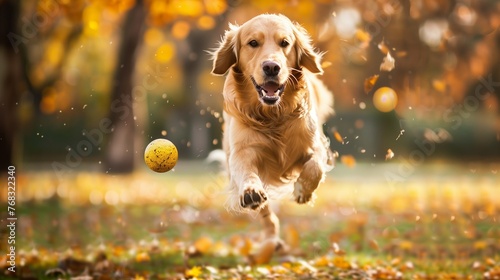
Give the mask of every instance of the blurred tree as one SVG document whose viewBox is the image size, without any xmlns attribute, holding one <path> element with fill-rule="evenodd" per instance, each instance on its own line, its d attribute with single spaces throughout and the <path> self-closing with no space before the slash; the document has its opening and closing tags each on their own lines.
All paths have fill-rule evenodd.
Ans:
<svg viewBox="0 0 500 280">
<path fill-rule="evenodd" d="M 106 151 L 106 163 L 105 170 L 114 173 L 131 172 L 134 168 L 135 151 L 134 147 L 135 133 L 135 118 L 133 105 L 134 97 L 132 92 L 133 86 L 133 77 L 136 64 L 137 53 L 142 41 L 142 36 L 144 31 L 146 15 L 146 11 L 143 0 L 136 0 L 134 5 L 127 13 L 123 24 L 121 36 L 121 43 L 115 68 L 115 73 L 112 81 L 110 114 L 111 126 L 112 130 Z"/>
<path fill-rule="evenodd" d="M 1 24 L 2 46 L 6 69 L 3 87 L 0 97 L 2 101 L 0 105 L 6 108 L 1 110 L 2 117 L 0 123 L 0 141 L 2 141 L 3 156 L 0 161 L 1 166 L 13 164 L 17 143 L 13 140 L 19 136 L 19 114 L 18 109 L 19 101 L 26 88 L 33 101 L 33 107 L 36 115 L 42 113 L 44 106 L 43 99 L 46 92 L 53 88 L 54 84 L 60 79 L 63 73 L 63 69 L 71 49 L 82 32 L 82 26 L 78 20 L 74 21 L 67 32 L 59 32 L 57 19 L 63 14 L 76 16 L 81 15 L 82 7 L 81 1 L 73 4 L 71 8 L 55 6 L 44 6 L 49 10 L 38 10 L 41 6 L 36 2 L 36 10 L 31 17 L 21 17 L 22 3 L 18 1 L 1 1 Z M 54 38 L 62 41 L 62 47 L 64 51 L 60 52 L 50 44 L 42 48 L 45 52 L 39 52 L 38 46 L 40 40 L 44 43 Z M 43 55 L 37 59 L 33 59 L 33 51 L 29 49 L 27 45 L 33 45 L 35 50 Z M 53 65 L 48 66 L 44 64 L 45 60 L 52 60 Z M 61 38 L 59 34 L 66 36 Z M 47 59 L 48 55 L 53 59 Z"/>
<path fill-rule="evenodd" d="M 0 1 L 0 4 L 0 101 L 0 170 L 7 170 L 7 167 L 14 164 L 13 152 L 16 133 L 18 129 L 17 111 L 19 98 L 22 88 L 22 74 L 21 70 L 22 66 L 21 58 L 16 53 L 8 38 L 9 33 L 17 31 L 17 22 L 19 15 L 20 4 L 17 0 Z"/>
</svg>

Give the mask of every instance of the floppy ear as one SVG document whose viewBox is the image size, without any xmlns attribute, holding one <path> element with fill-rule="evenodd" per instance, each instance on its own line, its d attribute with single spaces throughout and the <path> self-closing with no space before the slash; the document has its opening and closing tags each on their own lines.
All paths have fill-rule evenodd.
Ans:
<svg viewBox="0 0 500 280">
<path fill-rule="evenodd" d="M 237 62 L 237 38 L 238 26 L 232 25 L 230 23 L 230 30 L 227 30 L 218 48 L 212 53 L 213 65 L 212 74 L 219 75 L 224 75 L 229 69 L 233 65 Z"/>
<path fill-rule="evenodd" d="M 296 39 L 296 48 L 298 61 L 298 65 L 304 67 L 310 71 L 315 74 L 322 74 L 323 70 L 320 63 L 322 54 L 316 53 L 311 43 L 311 39 L 306 30 L 302 27 L 299 24 L 295 23 L 293 28 Z"/>
</svg>

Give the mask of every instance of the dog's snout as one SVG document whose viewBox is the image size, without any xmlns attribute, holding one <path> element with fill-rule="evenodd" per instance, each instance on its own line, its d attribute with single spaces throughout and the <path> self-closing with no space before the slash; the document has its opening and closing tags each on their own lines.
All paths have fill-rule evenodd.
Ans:
<svg viewBox="0 0 500 280">
<path fill-rule="evenodd" d="M 262 68 L 264 72 L 267 76 L 277 76 L 281 68 L 280 67 L 276 62 L 270 61 L 265 61 L 262 66 Z"/>
</svg>

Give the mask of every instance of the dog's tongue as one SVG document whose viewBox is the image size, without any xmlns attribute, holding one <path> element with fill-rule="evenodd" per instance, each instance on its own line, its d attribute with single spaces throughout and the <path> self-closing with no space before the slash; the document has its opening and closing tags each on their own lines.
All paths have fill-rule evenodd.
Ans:
<svg viewBox="0 0 500 280">
<path fill-rule="evenodd" d="M 279 85 L 275 83 L 269 82 L 267 83 L 266 83 L 261 87 L 266 91 L 266 95 L 269 96 L 274 96 L 275 94 L 279 89 Z"/>
</svg>

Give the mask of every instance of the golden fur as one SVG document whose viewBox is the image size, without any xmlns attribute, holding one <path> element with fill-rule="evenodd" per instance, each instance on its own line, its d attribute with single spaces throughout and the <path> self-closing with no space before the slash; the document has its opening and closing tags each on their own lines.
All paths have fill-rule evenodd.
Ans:
<svg viewBox="0 0 500 280">
<path fill-rule="evenodd" d="M 220 75 L 227 74 L 223 91 L 225 128 L 223 140 L 223 147 L 227 156 L 227 164 L 230 182 L 229 187 L 233 196 L 229 197 L 229 203 L 233 209 L 260 209 L 263 214 L 271 236 L 277 234 L 277 219 L 267 208 L 267 199 L 281 193 L 293 194 L 297 203 L 306 203 L 310 201 L 313 193 L 333 164 L 328 141 L 323 132 L 322 127 L 328 116 L 332 114 L 333 95 L 316 76 L 323 73 L 320 63 L 321 55 L 315 52 L 305 30 L 282 15 L 259 15 L 240 26 L 231 25 L 219 46 L 213 53 L 213 74 Z"/>
</svg>

